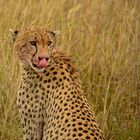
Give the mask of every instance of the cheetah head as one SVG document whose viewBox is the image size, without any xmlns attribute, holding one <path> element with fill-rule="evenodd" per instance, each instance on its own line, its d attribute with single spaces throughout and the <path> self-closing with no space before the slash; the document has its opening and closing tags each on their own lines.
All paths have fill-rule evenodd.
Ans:
<svg viewBox="0 0 140 140">
<path fill-rule="evenodd" d="M 39 72 L 43 71 L 50 63 L 50 57 L 55 46 L 56 42 L 56 35 L 59 34 L 59 31 L 48 31 L 44 30 L 40 27 L 27 27 L 20 31 L 14 31 L 10 29 L 10 31 L 12 34 L 12 41 L 13 39 L 15 49 L 21 63 L 25 66 L 29 66 L 36 71 Z"/>
</svg>

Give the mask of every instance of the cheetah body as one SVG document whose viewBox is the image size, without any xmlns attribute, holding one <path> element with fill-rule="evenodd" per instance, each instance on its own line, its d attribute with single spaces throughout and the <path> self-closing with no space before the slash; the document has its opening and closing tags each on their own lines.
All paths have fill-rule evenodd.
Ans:
<svg viewBox="0 0 140 140">
<path fill-rule="evenodd" d="M 17 99 L 17 103 L 23 129 L 24 140 L 89 140 L 99 140 L 103 139 L 102 133 L 90 108 L 85 97 L 83 95 L 81 84 L 78 71 L 76 70 L 74 62 L 68 57 L 64 54 L 55 50 L 55 37 L 51 33 L 40 28 L 34 27 L 29 27 L 24 29 L 20 34 L 20 31 L 15 39 L 14 47 L 16 47 L 17 53 L 21 62 L 21 68 L 22 74 Z M 49 57 L 49 63 L 40 67 L 32 68 L 36 66 L 34 65 L 31 66 L 25 58 L 33 59 L 31 62 L 35 64 L 40 63 L 39 61 L 45 62 L 44 57 Z M 29 41 L 29 37 L 33 39 L 38 43 L 36 45 L 33 41 L 30 45 L 35 45 L 36 49 L 35 51 L 31 49 L 29 44 L 25 43 Z M 45 46 L 50 39 L 53 43 L 53 49 L 46 49 L 50 44 Z M 35 56 L 41 57 L 43 56 L 43 60 L 33 60 Z M 41 50 L 43 45 L 44 50 Z M 46 50 L 46 52 L 43 51 Z"/>
</svg>

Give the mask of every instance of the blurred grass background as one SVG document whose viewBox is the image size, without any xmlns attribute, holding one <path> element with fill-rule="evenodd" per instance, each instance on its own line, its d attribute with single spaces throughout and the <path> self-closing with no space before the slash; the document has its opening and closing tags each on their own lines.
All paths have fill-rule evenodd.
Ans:
<svg viewBox="0 0 140 140">
<path fill-rule="evenodd" d="M 15 56 L 12 46 L 8 37 L 9 32 L 9 28 L 20 29 L 24 26 L 34 25 L 38 25 L 42 26 L 48 30 L 60 30 L 61 34 L 58 40 L 58 47 L 68 53 L 73 55 L 79 69 L 82 81 L 84 92 L 88 100 L 94 111 L 107 140 L 139 140 L 140 136 L 140 1 L 138 0 L 0 0 L 0 77 L 0 140 L 22 140 L 22 133 L 17 111 L 15 104 L 18 82 L 20 76 L 19 65 Z"/>
</svg>

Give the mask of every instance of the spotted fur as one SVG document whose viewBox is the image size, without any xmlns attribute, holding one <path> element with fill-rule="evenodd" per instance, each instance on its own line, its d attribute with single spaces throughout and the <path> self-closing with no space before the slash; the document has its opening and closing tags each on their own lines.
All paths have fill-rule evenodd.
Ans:
<svg viewBox="0 0 140 140">
<path fill-rule="evenodd" d="M 102 140 L 104 139 L 101 131 L 90 107 L 86 99 L 83 95 L 83 91 L 82 89 L 78 71 L 77 70 L 75 64 L 71 58 L 60 52 L 55 49 L 55 35 L 50 32 L 37 27 L 28 27 L 18 32 L 16 37 L 14 45 L 21 64 L 21 72 L 22 74 L 18 94 L 17 99 L 17 103 L 23 129 L 24 140 Z M 49 61 L 47 66 L 42 68 L 34 67 L 32 60 L 36 58 L 36 62 L 39 57 L 48 57 Z M 34 50 L 28 41 L 32 41 L 31 40 L 37 42 L 36 48 L 38 49 Z M 48 41 L 53 42 L 51 50 L 49 50 L 48 45 Z"/>
</svg>

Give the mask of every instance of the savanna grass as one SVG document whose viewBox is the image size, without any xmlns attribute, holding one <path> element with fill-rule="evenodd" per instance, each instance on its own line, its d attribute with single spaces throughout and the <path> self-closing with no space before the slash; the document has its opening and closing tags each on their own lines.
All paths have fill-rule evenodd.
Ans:
<svg viewBox="0 0 140 140">
<path fill-rule="evenodd" d="M 98 120 L 107 140 L 138 140 L 140 137 L 140 80 L 140 16 L 140 4 L 139 0 L 0 0 L 0 80 L 0 140 L 22 140 L 22 132 L 16 107 L 15 103 L 18 84 L 19 83 L 20 71 L 16 56 L 9 37 L 9 29 L 11 28 L 20 30 L 23 26 L 37 25 L 42 26 L 48 30 L 60 30 L 62 34 L 58 38 L 58 42 L 57 44 L 58 48 L 72 55 L 76 62 L 80 72 L 84 92 L 98 119 Z"/>
</svg>

